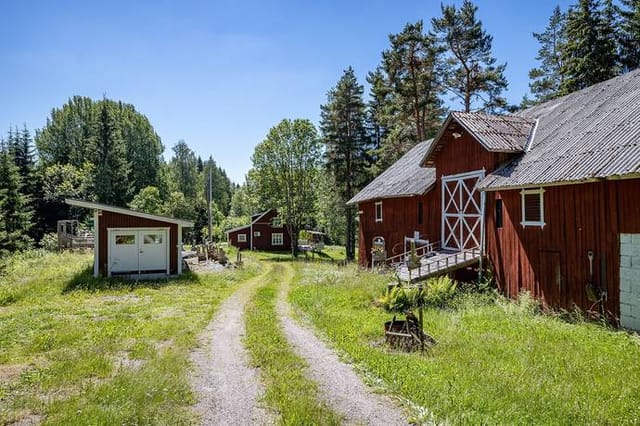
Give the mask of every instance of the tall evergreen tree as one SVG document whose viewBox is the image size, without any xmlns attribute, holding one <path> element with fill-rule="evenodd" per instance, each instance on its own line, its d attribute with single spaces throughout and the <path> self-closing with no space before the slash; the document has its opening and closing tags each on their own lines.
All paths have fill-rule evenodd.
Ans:
<svg viewBox="0 0 640 426">
<path fill-rule="evenodd" d="M 540 45 L 536 59 L 539 63 L 539 67 L 534 68 L 529 71 L 529 77 L 531 81 L 529 85 L 531 92 L 535 97 L 533 103 L 546 101 L 558 96 L 563 82 L 562 65 L 563 65 L 561 53 L 563 47 L 566 42 L 565 30 L 566 14 L 562 12 L 559 6 L 555 6 L 545 31 L 541 33 L 532 33 Z"/>
<path fill-rule="evenodd" d="M 125 207 L 133 195 L 131 185 L 128 179 L 130 166 L 126 156 L 126 147 L 112 108 L 107 102 L 103 102 L 100 107 L 99 117 L 97 125 L 93 162 L 95 166 L 94 173 L 94 181 L 95 195 L 98 202 Z"/>
<path fill-rule="evenodd" d="M 183 139 L 181 140 L 172 148 L 174 155 L 170 163 L 170 167 L 177 185 L 177 190 L 183 193 L 186 198 L 194 201 L 198 194 L 198 182 L 197 159 L 195 154 Z"/>
<path fill-rule="evenodd" d="M 434 38 L 424 32 L 422 20 L 412 24 L 407 24 L 401 33 L 389 35 L 390 48 L 382 52 L 382 62 L 375 72 L 369 75 L 369 79 L 372 83 L 372 97 L 374 118 L 373 127 L 377 133 L 380 148 L 377 153 L 381 170 L 388 167 L 417 143 L 427 139 L 435 133 L 444 112 L 439 96 L 442 92 L 437 73 L 439 53 Z"/>
<path fill-rule="evenodd" d="M 620 0 L 623 6 L 620 12 L 621 16 L 621 25 L 620 23 L 621 35 L 620 45 L 621 63 L 624 71 L 629 71 L 640 67 L 640 0 Z"/>
<path fill-rule="evenodd" d="M 344 209 L 346 221 L 346 254 L 347 260 L 353 260 L 355 256 L 356 226 L 357 207 L 345 204 L 365 184 L 369 177 L 368 173 L 370 142 L 366 129 L 366 112 L 363 97 L 364 88 L 358 82 L 353 70 L 350 66 L 344 73 L 337 85 L 328 92 L 326 104 L 321 106 L 321 118 L 320 127 L 322 135 L 322 140 L 325 145 L 325 154 L 326 166 L 339 192 Z"/>
<path fill-rule="evenodd" d="M 477 109 L 493 112 L 507 107 L 506 99 L 501 94 L 508 87 L 504 72 L 506 64 L 497 64 L 491 52 L 493 38 L 483 29 L 481 21 L 476 18 L 477 7 L 469 0 L 465 0 L 459 10 L 453 5 L 449 6 L 441 5 L 442 17 L 432 19 L 432 28 L 440 44 L 447 52 L 447 58 L 443 70 L 445 87 L 458 98 L 462 101 L 463 108 L 465 112 Z"/>
<path fill-rule="evenodd" d="M 0 221 L 0 257 L 13 252 L 27 249 L 31 246 L 32 240 L 28 234 L 32 226 L 33 213 L 27 196 L 21 192 L 22 188 L 22 182 L 18 168 L 15 164 L 10 150 L 4 149 L 0 153 L 0 215 L 2 218 Z"/>
<path fill-rule="evenodd" d="M 562 94 L 567 94 L 606 80 L 616 76 L 618 72 L 618 57 L 615 44 L 610 34 L 613 30 L 610 21 L 603 15 L 599 0 L 579 0 L 578 4 L 570 8 L 567 16 L 566 29 L 567 40 L 562 49 L 562 73 L 564 77 L 560 90 Z"/>
</svg>

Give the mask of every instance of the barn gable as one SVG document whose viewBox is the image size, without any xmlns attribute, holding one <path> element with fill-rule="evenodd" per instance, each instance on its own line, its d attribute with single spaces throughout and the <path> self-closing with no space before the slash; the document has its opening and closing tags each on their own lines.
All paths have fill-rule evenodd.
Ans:
<svg viewBox="0 0 640 426">
<path fill-rule="evenodd" d="M 273 250 L 277 251 L 284 250 L 288 250 L 291 246 L 291 239 L 288 229 L 280 218 L 276 209 L 271 209 L 260 213 L 252 215 L 252 220 L 250 224 L 232 229 L 226 231 L 228 243 L 240 249 Z"/>
</svg>

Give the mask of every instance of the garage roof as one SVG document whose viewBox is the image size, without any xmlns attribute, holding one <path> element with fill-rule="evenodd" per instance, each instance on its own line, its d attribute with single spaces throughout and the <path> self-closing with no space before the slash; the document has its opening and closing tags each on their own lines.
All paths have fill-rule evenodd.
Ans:
<svg viewBox="0 0 640 426">
<path fill-rule="evenodd" d="M 107 211 L 142 218 L 176 224 L 185 227 L 194 227 L 194 222 L 186 220 L 172 218 L 164 216 L 150 214 L 114 206 L 98 203 L 81 200 L 71 199 L 65 199 L 66 203 L 73 206 L 86 208 L 90 209 Z"/>
</svg>

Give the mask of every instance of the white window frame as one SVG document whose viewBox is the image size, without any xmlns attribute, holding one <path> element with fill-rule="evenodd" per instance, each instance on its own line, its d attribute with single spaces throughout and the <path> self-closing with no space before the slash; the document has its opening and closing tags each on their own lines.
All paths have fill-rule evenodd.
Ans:
<svg viewBox="0 0 640 426">
<path fill-rule="evenodd" d="M 545 189 L 541 188 L 537 188 L 535 189 L 523 189 L 521 192 L 521 209 L 522 219 L 521 224 L 523 228 L 530 226 L 537 226 L 543 228 L 546 224 L 544 218 L 544 197 Z M 526 208 L 525 203 L 526 195 L 531 195 L 534 194 L 539 194 L 540 218 L 538 221 L 527 221 L 525 216 L 525 212 Z"/>
<path fill-rule="evenodd" d="M 272 246 L 283 246 L 284 244 L 284 234 L 282 233 L 272 233 Z M 280 241 L 276 241 L 276 236 L 280 237 L 277 239 Z"/>
<path fill-rule="evenodd" d="M 240 243 L 246 243 L 247 241 L 247 235 L 245 234 L 237 234 L 237 242 Z"/>
<path fill-rule="evenodd" d="M 259 237 L 261 236 L 261 232 L 259 231 L 254 231 L 253 236 L 255 237 Z"/>
<path fill-rule="evenodd" d="M 383 222 L 383 216 L 382 205 L 382 201 L 377 201 L 379 202 L 375 202 L 375 213 L 374 211 L 375 218 L 375 222 L 378 223 Z M 378 217 L 378 206 L 379 208 L 380 215 Z"/>
<path fill-rule="evenodd" d="M 282 219 L 279 217 L 274 217 L 272 220 L 272 227 L 275 228 L 282 228 L 283 226 Z"/>
</svg>

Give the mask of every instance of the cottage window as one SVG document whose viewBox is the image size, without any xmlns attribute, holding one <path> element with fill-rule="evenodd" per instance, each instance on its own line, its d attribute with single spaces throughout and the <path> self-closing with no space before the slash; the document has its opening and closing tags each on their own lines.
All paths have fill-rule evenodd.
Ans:
<svg viewBox="0 0 640 426">
<path fill-rule="evenodd" d="M 246 236 L 247 238 L 246 234 L 238 234 L 237 237 L 237 242 L 245 242 L 247 241 Z"/>
<path fill-rule="evenodd" d="M 272 220 L 272 227 L 276 228 L 280 228 L 283 226 L 282 223 L 282 219 L 278 217 L 274 217 Z"/>
<path fill-rule="evenodd" d="M 261 236 L 261 232 L 259 231 L 254 231 L 254 237 L 259 237 Z"/>
<path fill-rule="evenodd" d="M 380 201 L 375 203 L 375 221 L 377 222 L 381 222 L 383 221 L 382 210 L 382 201 Z"/>
<path fill-rule="evenodd" d="M 522 203 L 522 219 L 521 223 L 522 227 L 531 226 L 545 227 L 544 214 L 544 194 L 545 190 L 541 188 L 536 189 L 525 189 L 521 191 Z"/>
<path fill-rule="evenodd" d="M 273 233 L 272 236 L 272 245 L 275 246 L 282 246 L 283 244 L 283 233 Z"/>
</svg>

